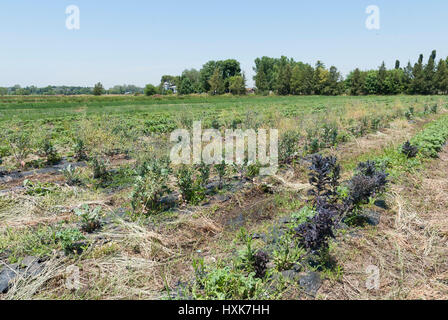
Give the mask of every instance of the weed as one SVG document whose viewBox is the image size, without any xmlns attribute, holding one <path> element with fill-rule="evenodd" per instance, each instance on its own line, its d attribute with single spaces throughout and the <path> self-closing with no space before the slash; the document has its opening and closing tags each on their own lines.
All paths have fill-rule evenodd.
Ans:
<svg viewBox="0 0 448 320">
<path fill-rule="evenodd" d="M 80 208 L 76 208 L 74 211 L 77 216 L 81 219 L 81 229 L 86 232 L 88 233 L 92 233 L 93 232 L 101 227 L 101 220 L 102 214 L 101 210 L 103 210 L 99 206 L 92 209 L 86 204 L 85 204 Z"/>
<path fill-rule="evenodd" d="M 87 238 L 76 228 L 67 228 L 57 232 L 55 236 L 56 240 L 60 243 L 66 255 L 69 255 L 75 253 L 80 253 L 84 250 L 87 245 L 85 243 L 81 242 Z"/>
</svg>

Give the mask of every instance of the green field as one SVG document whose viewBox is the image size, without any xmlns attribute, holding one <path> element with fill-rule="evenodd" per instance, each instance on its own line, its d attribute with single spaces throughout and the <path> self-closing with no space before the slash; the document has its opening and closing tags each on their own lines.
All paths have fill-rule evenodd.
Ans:
<svg viewBox="0 0 448 320">
<path fill-rule="evenodd" d="M 147 136 L 154 140 L 157 135 L 165 135 L 177 128 L 190 128 L 193 120 L 201 120 L 203 128 L 213 127 L 218 129 L 233 128 L 277 128 L 282 133 L 288 131 L 298 132 L 305 140 L 313 138 L 323 139 L 321 130 L 337 130 L 340 136 L 333 139 L 345 140 L 350 136 L 360 136 L 367 132 L 388 126 L 389 122 L 397 118 L 404 118 L 407 111 L 412 107 L 415 113 L 423 113 L 433 105 L 437 104 L 442 106 L 446 104 L 446 97 L 438 96 L 342 97 L 323 97 L 310 96 L 272 97 L 248 96 L 244 97 L 226 96 L 215 97 L 201 96 L 175 97 L 108 96 L 96 97 L 88 96 L 62 97 L 25 96 L 27 97 L 0 97 L 0 127 L 5 137 L 16 131 L 29 134 L 34 144 L 43 139 L 51 139 L 62 152 L 69 154 L 69 146 L 78 134 L 82 135 L 87 126 L 101 135 L 107 148 L 120 148 L 127 152 L 132 151 L 132 143 L 140 137 Z M 6 147 L 3 142 L 0 146 L 4 156 Z M 91 135 L 85 139 L 95 140 L 95 136 Z M 101 153 L 108 150 L 94 150 Z"/>
</svg>

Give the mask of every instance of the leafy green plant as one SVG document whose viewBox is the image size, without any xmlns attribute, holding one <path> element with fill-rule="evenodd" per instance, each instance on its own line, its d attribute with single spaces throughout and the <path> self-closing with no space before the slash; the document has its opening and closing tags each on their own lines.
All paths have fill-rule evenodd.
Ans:
<svg viewBox="0 0 448 320">
<path fill-rule="evenodd" d="M 11 153 L 16 160 L 18 165 L 24 167 L 25 165 L 24 161 L 31 151 L 31 141 L 29 133 L 25 130 L 22 129 L 18 130 L 12 131 L 8 134 L 4 134 L 0 136 L 8 145 Z"/>
<path fill-rule="evenodd" d="M 438 105 L 436 104 L 432 106 L 431 107 L 431 113 L 436 114 L 438 110 Z"/>
<path fill-rule="evenodd" d="M 82 183 L 81 176 L 80 178 L 80 173 L 78 168 L 73 168 L 73 167 L 70 163 L 68 166 L 61 170 L 60 170 L 64 176 L 66 180 L 66 183 L 70 186 L 81 185 Z"/>
<path fill-rule="evenodd" d="M 74 145 L 73 144 L 74 157 L 77 161 L 81 161 L 89 159 L 88 158 L 87 153 L 87 149 L 83 140 L 79 138 L 77 140 L 76 138 Z"/>
<path fill-rule="evenodd" d="M 323 143 L 327 146 L 334 146 L 337 144 L 338 140 L 338 129 L 337 124 L 333 123 L 325 123 L 322 128 L 322 137 Z"/>
<path fill-rule="evenodd" d="M 204 187 L 208 184 L 210 176 L 210 165 L 205 164 L 203 161 L 202 161 L 196 168 L 199 173 L 199 175 L 201 182 L 202 187 Z"/>
<path fill-rule="evenodd" d="M 40 143 L 40 153 L 41 155 L 46 157 L 46 162 L 51 165 L 56 164 L 60 162 L 61 158 L 58 154 L 56 149 L 52 143 L 50 139 L 46 139 Z"/>
<path fill-rule="evenodd" d="M 279 160 L 283 163 L 287 163 L 291 161 L 298 156 L 299 152 L 299 143 L 301 135 L 297 132 L 291 130 L 286 132 L 281 136 L 279 144 Z"/>
<path fill-rule="evenodd" d="M 444 116 L 444 117 L 436 121 L 431 123 L 424 128 L 421 132 L 414 137 L 411 141 L 413 145 L 417 146 L 421 154 L 426 157 L 431 157 L 435 158 L 441 150 L 448 138 L 448 116 Z"/>
<path fill-rule="evenodd" d="M 84 250 L 87 245 L 83 242 L 81 242 L 87 238 L 77 229 L 75 228 L 66 228 L 56 233 L 55 237 L 62 247 L 66 255 L 76 253 L 80 253 Z"/>
<path fill-rule="evenodd" d="M 92 209 L 86 203 L 79 208 L 74 209 L 75 214 L 81 219 L 81 229 L 86 232 L 91 233 L 101 227 L 102 209 L 100 206 L 96 207 Z"/>
<path fill-rule="evenodd" d="M 215 170 L 218 175 L 219 183 L 219 188 L 221 189 L 223 185 L 223 180 L 226 175 L 226 170 L 227 166 L 224 160 L 219 164 L 215 164 L 214 166 Z"/>
<path fill-rule="evenodd" d="M 194 173 L 195 173 L 193 169 L 183 164 L 176 173 L 177 180 L 177 184 L 180 190 L 183 200 L 188 203 L 197 204 L 205 198 L 205 190 L 202 184 L 201 179 L 197 179 Z"/>
<path fill-rule="evenodd" d="M 405 113 L 405 115 L 406 119 L 410 121 L 411 120 L 414 118 L 414 107 L 410 107 Z"/>
<path fill-rule="evenodd" d="M 131 204 L 134 212 L 149 213 L 153 213 L 158 212 L 161 208 L 160 199 L 165 193 L 169 191 L 167 184 L 169 176 L 169 171 L 161 167 L 152 167 L 142 176 L 137 176 L 133 191 L 131 195 Z"/>
<path fill-rule="evenodd" d="M 255 271 L 246 275 L 228 266 L 215 268 L 202 265 L 196 265 L 196 274 L 201 276 L 197 277 L 192 289 L 192 294 L 194 299 L 214 299 L 218 300 L 233 299 L 241 300 L 242 299 L 260 299 L 266 296 L 262 280 L 255 277 Z"/>
<path fill-rule="evenodd" d="M 25 193 L 28 195 L 37 196 L 41 196 L 49 194 L 56 191 L 58 189 L 56 185 L 51 183 L 42 183 L 38 181 L 33 182 L 28 179 L 23 180 L 23 185 L 26 189 Z"/>
<path fill-rule="evenodd" d="M 108 174 L 105 161 L 102 157 L 96 156 L 91 159 L 90 164 L 91 167 L 93 172 L 93 178 L 95 179 L 99 179 L 103 180 L 107 178 Z"/>
<path fill-rule="evenodd" d="M 247 167 L 247 177 L 249 178 L 253 178 L 259 175 L 260 174 L 260 170 L 261 166 L 259 162 L 257 162 L 255 163 L 249 164 Z"/>
<path fill-rule="evenodd" d="M 304 256 L 306 252 L 304 249 L 297 246 L 291 246 L 290 244 L 274 250 L 273 255 L 273 262 L 277 270 L 280 271 L 289 270 L 300 261 L 300 259 Z"/>
</svg>

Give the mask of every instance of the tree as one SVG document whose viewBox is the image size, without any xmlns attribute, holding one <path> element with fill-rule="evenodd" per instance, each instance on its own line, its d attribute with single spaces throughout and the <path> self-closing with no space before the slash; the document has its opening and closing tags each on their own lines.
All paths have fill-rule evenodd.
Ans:
<svg viewBox="0 0 448 320">
<path fill-rule="evenodd" d="M 178 90 L 179 94 L 183 95 L 187 94 L 191 94 L 194 93 L 194 88 L 191 80 L 187 77 L 186 77 L 181 80 Z"/>
<path fill-rule="evenodd" d="M 277 90 L 278 94 L 282 95 L 286 95 L 290 94 L 291 88 L 291 75 L 292 73 L 291 66 L 290 62 L 286 57 L 282 56 L 277 66 Z"/>
<path fill-rule="evenodd" d="M 326 88 L 328 84 L 329 77 L 329 73 L 326 69 L 324 63 L 318 60 L 315 67 L 314 72 L 314 90 L 315 94 L 321 95 L 322 94 L 326 94 Z"/>
<path fill-rule="evenodd" d="M 8 90 L 7 88 L 1 87 L 0 88 L 0 96 L 3 96 L 7 94 Z"/>
<path fill-rule="evenodd" d="M 436 88 L 435 79 L 435 66 L 436 50 L 433 50 L 428 60 L 428 62 L 423 71 L 423 87 L 421 92 L 424 94 L 431 94 L 435 92 L 435 86 Z"/>
<path fill-rule="evenodd" d="M 102 95 L 104 93 L 104 89 L 103 85 L 99 82 L 96 84 L 95 85 L 93 91 L 93 95 L 98 96 Z"/>
<path fill-rule="evenodd" d="M 394 69 L 388 71 L 385 79 L 383 85 L 384 85 L 385 93 L 388 94 L 398 94 L 403 92 L 403 75 L 404 73 L 402 69 Z"/>
<path fill-rule="evenodd" d="M 413 69 L 411 64 L 410 62 L 410 60 L 405 68 L 404 67 L 403 74 L 403 91 L 407 93 L 410 93 L 411 88 L 411 84 L 413 80 Z"/>
<path fill-rule="evenodd" d="M 224 92 L 229 92 L 229 85 L 228 78 L 238 75 L 241 75 L 241 69 L 240 64 L 237 60 L 233 59 L 226 59 L 228 60 L 216 61 L 210 61 L 203 65 L 202 69 L 200 71 L 200 81 L 204 90 L 210 92 L 211 90 L 210 81 L 216 70 L 219 70 L 221 79 L 222 79 L 224 87 Z"/>
<path fill-rule="evenodd" d="M 314 70 L 312 66 L 308 64 L 304 64 L 299 62 L 292 68 L 291 81 L 291 93 L 297 95 L 307 95 L 312 94 L 314 87 Z"/>
<path fill-rule="evenodd" d="M 370 95 L 379 94 L 381 90 L 380 86 L 379 77 L 379 72 L 375 70 L 371 70 L 366 73 L 363 89 L 363 92 Z"/>
<path fill-rule="evenodd" d="M 264 93 L 268 91 L 269 89 L 269 85 L 268 85 L 266 73 L 262 70 L 260 70 L 254 77 L 256 87 L 259 92 Z"/>
<path fill-rule="evenodd" d="M 156 94 L 158 90 L 157 89 L 154 85 L 150 84 L 147 84 L 145 87 L 144 92 L 146 96 L 150 96 Z"/>
<path fill-rule="evenodd" d="M 197 69 L 192 69 L 188 70 L 188 69 L 182 72 L 181 78 L 181 82 L 180 86 L 182 86 L 182 81 L 186 78 L 188 78 L 192 88 L 193 92 L 190 93 L 200 93 L 204 92 L 204 90 L 202 86 L 200 77 L 200 73 Z"/>
<path fill-rule="evenodd" d="M 447 94 L 448 92 L 448 68 L 447 63 L 445 60 L 441 59 L 440 60 L 438 64 L 437 69 L 435 76 L 435 88 L 437 89 L 437 93 Z"/>
<path fill-rule="evenodd" d="M 395 69 L 400 69 L 400 61 L 398 60 L 396 60 L 395 65 Z"/>
<path fill-rule="evenodd" d="M 241 95 L 246 93 L 246 89 L 245 80 L 244 76 L 233 76 L 228 79 L 229 81 L 229 89 L 231 93 L 237 95 Z"/>
<path fill-rule="evenodd" d="M 328 81 L 325 91 L 325 94 L 332 95 L 337 95 L 341 94 L 342 90 L 341 74 L 340 74 L 335 66 L 331 66 L 329 70 Z"/>
<path fill-rule="evenodd" d="M 387 94 L 387 88 L 386 90 L 385 82 L 387 74 L 387 69 L 385 65 L 385 64 L 384 60 L 378 70 L 378 92 L 376 93 L 383 94 Z"/>
<path fill-rule="evenodd" d="M 357 67 L 347 78 L 346 83 L 351 95 L 359 95 L 363 93 L 364 81 L 361 72 Z"/>
<path fill-rule="evenodd" d="M 261 58 L 255 58 L 255 66 L 253 69 L 256 73 L 254 77 L 255 83 L 258 90 L 262 92 L 266 92 L 275 90 L 276 80 L 276 73 L 275 71 L 276 59 L 264 56 Z"/>
<path fill-rule="evenodd" d="M 424 88 L 424 84 L 423 63 L 423 56 L 424 55 L 420 54 L 418 62 L 414 65 L 412 73 L 412 81 L 410 87 L 410 93 L 414 94 L 418 94 L 423 92 Z"/>
<path fill-rule="evenodd" d="M 213 74 L 208 82 L 209 84 L 209 88 L 210 88 L 209 92 L 214 95 L 219 94 L 223 94 L 225 91 L 225 86 L 224 81 L 222 77 L 222 73 L 219 68 L 216 68 Z"/>
</svg>

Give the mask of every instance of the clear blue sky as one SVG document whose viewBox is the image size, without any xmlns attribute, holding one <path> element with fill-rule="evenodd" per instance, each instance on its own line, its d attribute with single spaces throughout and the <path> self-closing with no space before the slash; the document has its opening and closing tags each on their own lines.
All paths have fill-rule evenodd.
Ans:
<svg viewBox="0 0 448 320">
<path fill-rule="evenodd" d="M 141 86 L 147 83 L 157 84 L 162 74 L 179 74 L 186 68 L 199 68 L 208 60 L 234 58 L 239 60 L 248 78 L 252 79 L 254 58 L 265 55 L 278 57 L 282 55 L 313 64 L 320 58 L 327 66 L 335 65 L 345 74 L 355 67 L 376 68 L 384 60 L 389 68 L 397 58 L 404 64 L 409 60 L 414 62 L 420 53 L 424 53 L 426 60 L 432 49 L 437 49 L 438 58 L 448 56 L 448 0 L 415 1 L 411 0 L 340 0 L 317 0 L 311 1 L 289 0 L 266 1 L 262 0 L 228 0 L 224 1 L 204 0 L 172 0 L 168 1 L 132 0 L 121 1 L 91 0 L 0 0 L 0 86 L 25 85 L 74 85 L 91 86 L 99 80 L 107 87 L 117 84 L 135 84 Z M 65 8 L 72 3 L 80 8 L 80 31 L 67 30 L 65 26 Z M 381 11 L 381 30 L 366 30 L 365 23 L 367 16 L 365 10 L 368 5 L 377 5 Z"/>
</svg>

